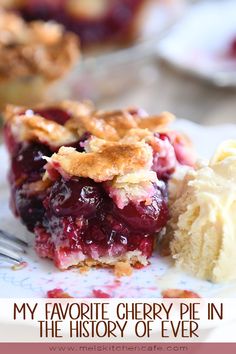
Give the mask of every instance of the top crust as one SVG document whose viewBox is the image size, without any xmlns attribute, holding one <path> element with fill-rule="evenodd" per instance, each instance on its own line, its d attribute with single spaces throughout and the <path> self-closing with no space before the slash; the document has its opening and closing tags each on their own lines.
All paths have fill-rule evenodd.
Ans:
<svg viewBox="0 0 236 354">
<path fill-rule="evenodd" d="M 149 116 L 138 110 L 136 111 L 132 109 L 127 109 L 125 110 L 117 110 L 108 112 L 102 111 L 91 110 L 88 116 L 82 115 L 84 116 L 79 115 L 75 116 L 69 121 L 67 122 L 66 126 L 71 128 L 72 126 L 77 128 L 81 133 L 81 130 L 90 132 L 93 135 L 99 138 L 113 141 L 117 141 L 124 137 L 131 129 L 136 129 L 140 128 L 143 129 L 147 128 L 148 130 L 158 132 L 166 129 L 169 124 L 174 120 L 174 116 L 167 112 L 154 116 Z"/>
<path fill-rule="evenodd" d="M 0 10 L 0 29 L 1 33 L 0 42 L 0 81 L 6 81 L 13 79 L 35 75 L 41 76 L 47 81 L 51 81 L 61 77 L 66 73 L 75 62 L 79 54 L 79 45 L 77 36 L 71 33 L 65 32 L 62 26 L 55 23 L 38 21 L 27 23 L 18 15 Z"/>
<path fill-rule="evenodd" d="M 34 115 L 17 115 L 19 116 L 14 116 L 11 122 L 12 124 L 12 132 L 14 136 L 16 136 L 18 141 L 39 141 L 48 145 L 52 147 L 58 147 L 62 145 L 67 145 L 77 141 L 77 136 L 74 134 L 72 132 L 56 122 L 50 121 L 40 116 Z"/>
<path fill-rule="evenodd" d="M 30 124 L 27 123 L 26 117 L 21 114 L 28 109 L 25 107 L 20 107 L 8 105 L 4 114 L 4 119 L 11 127 L 15 132 L 15 138 L 21 141 L 30 136 L 31 140 L 47 141 L 50 145 L 58 146 L 65 145 L 79 139 L 85 132 L 89 132 L 90 134 L 103 140 L 117 142 L 124 138 L 127 144 L 132 142 L 138 142 L 142 140 L 151 140 L 153 136 L 152 132 L 160 132 L 168 130 L 168 125 L 174 118 L 172 114 L 165 112 L 159 115 L 153 116 L 149 116 L 141 110 L 135 109 L 129 109 L 110 111 L 106 112 L 96 110 L 93 104 L 89 101 L 81 102 L 69 101 L 67 100 L 53 105 L 45 106 L 38 106 L 30 110 Z M 71 118 L 66 122 L 64 126 L 51 121 L 33 113 L 34 109 L 38 110 L 50 108 L 55 107 L 63 109 L 71 115 Z M 23 126 L 25 134 L 21 136 L 16 132 Z M 51 129 L 53 124 L 56 129 Z M 54 143 L 50 144 L 50 139 Z M 17 125 L 17 129 L 13 128 Z M 40 137 L 38 135 L 40 129 Z M 65 132 L 65 139 L 63 135 Z"/>
<path fill-rule="evenodd" d="M 64 147 L 60 148 L 57 154 L 53 154 L 51 158 L 47 160 L 49 161 L 47 168 L 50 172 L 51 167 L 57 170 L 66 177 L 76 176 L 81 177 L 90 178 L 97 182 L 101 182 L 111 180 L 117 176 L 124 175 L 142 169 L 150 169 L 152 164 L 152 150 L 150 146 L 144 143 L 127 144 L 115 142 L 106 142 L 94 137 L 93 146 L 97 146 L 92 151 L 84 153 L 79 153 L 73 148 L 68 148 Z"/>
</svg>

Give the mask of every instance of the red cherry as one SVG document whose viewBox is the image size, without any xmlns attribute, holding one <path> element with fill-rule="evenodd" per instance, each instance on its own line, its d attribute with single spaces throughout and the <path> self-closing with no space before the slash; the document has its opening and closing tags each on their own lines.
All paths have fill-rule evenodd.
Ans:
<svg viewBox="0 0 236 354">
<path fill-rule="evenodd" d="M 134 230 L 135 230 L 147 233 L 154 233 L 160 231 L 162 227 L 166 225 L 168 217 L 168 211 L 166 193 L 166 186 L 163 181 L 160 189 L 157 185 L 155 189 L 155 193 L 150 199 L 152 200 L 147 205 L 144 201 L 138 204 L 131 202 L 126 206 L 122 209 L 120 209 L 115 206 L 113 208 L 113 213 L 119 217 L 124 221 Z"/>
</svg>

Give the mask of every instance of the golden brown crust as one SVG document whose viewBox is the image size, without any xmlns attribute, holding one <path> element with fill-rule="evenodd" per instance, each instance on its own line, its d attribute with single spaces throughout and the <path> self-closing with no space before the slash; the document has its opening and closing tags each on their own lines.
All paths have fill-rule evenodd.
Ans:
<svg viewBox="0 0 236 354">
<path fill-rule="evenodd" d="M 126 144 L 115 142 L 104 142 L 99 140 L 101 139 L 93 138 L 97 140 L 99 145 L 98 149 L 91 152 L 84 153 L 80 153 L 75 150 L 76 149 L 63 147 L 57 152 L 59 153 L 53 155 L 49 161 L 50 164 L 62 174 L 68 175 L 70 176 L 87 177 L 99 182 L 111 180 L 116 176 L 134 172 L 141 169 L 150 168 L 152 161 L 152 149 L 145 143 Z"/>
<path fill-rule="evenodd" d="M 17 141 L 23 142 L 24 141 L 39 141 L 47 144 L 53 147 L 57 147 L 63 145 L 67 145 L 77 141 L 77 136 L 73 134 L 70 130 L 55 122 L 46 119 L 40 116 L 36 115 L 16 115 L 11 117 L 11 129 L 14 136 L 16 137 Z"/>
<path fill-rule="evenodd" d="M 1 33 L 0 40 L 0 80 L 3 81 L 13 80 L 20 77 L 35 76 L 35 75 L 43 77 L 47 81 L 51 81 L 63 76 L 74 63 L 78 57 L 79 51 L 79 45 L 77 36 L 71 33 L 65 33 L 62 26 L 52 23 L 48 23 L 40 21 L 36 21 L 29 23 L 24 22 L 24 20 L 15 14 L 6 12 L 0 10 L 0 29 Z"/>
<path fill-rule="evenodd" d="M 31 108 L 32 114 L 34 110 L 46 109 L 52 107 L 62 108 L 72 116 L 65 124 L 63 128 L 79 138 L 86 132 L 88 132 L 94 136 L 104 140 L 118 142 L 121 138 L 128 143 L 132 141 L 139 141 L 144 140 L 149 141 L 153 137 L 152 132 L 160 132 L 168 129 L 169 123 L 173 120 L 173 116 L 169 113 L 164 113 L 154 116 L 149 116 L 138 110 L 130 109 L 107 111 L 96 110 L 94 106 L 90 101 L 78 102 L 67 100 L 57 103 L 47 106 L 41 105 Z M 5 110 L 4 117 L 5 121 L 11 121 L 11 125 L 15 123 L 13 117 L 27 110 L 27 108 L 8 105 Z M 57 137 L 52 129 L 51 132 L 51 137 L 54 142 Z M 48 129 L 47 134 L 47 139 L 50 138 Z M 57 145 L 60 145 L 59 140 Z M 40 119 L 44 122 L 45 120 Z"/>
<path fill-rule="evenodd" d="M 124 136 L 129 129 L 136 127 L 136 123 L 134 118 L 128 111 L 124 110 L 107 112 L 98 111 L 94 112 L 90 117 L 90 119 L 83 118 L 82 121 L 84 127 L 94 135 L 102 139 L 117 141 L 123 136 Z"/>
<path fill-rule="evenodd" d="M 91 114 L 95 109 L 95 107 L 92 101 L 86 100 L 79 102 L 80 101 L 64 100 L 57 103 L 57 107 L 58 107 L 65 110 L 66 111 L 73 117 L 90 116 Z"/>
<path fill-rule="evenodd" d="M 6 106 L 3 114 L 3 118 L 5 122 L 9 122 L 11 125 L 11 121 L 13 121 L 15 116 L 20 114 L 26 110 L 28 108 L 21 106 L 17 106 L 9 104 L 7 105 Z"/>
<path fill-rule="evenodd" d="M 150 131 L 154 131 L 156 132 L 166 130 L 168 125 L 172 122 L 174 118 L 172 114 L 165 112 L 159 115 L 153 116 L 143 116 L 138 114 L 133 114 L 132 109 L 117 110 L 111 111 L 95 111 L 91 105 L 90 110 L 88 115 L 74 114 L 72 119 L 68 121 L 66 125 L 71 128 L 77 127 L 79 133 L 87 131 L 93 135 L 99 138 L 113 141 L 117 141 L 124 137 L 132 129 L 147 129 Z"/>
<path fill-rule="evenodd" d="M 85 100 L 80 102 L 68 100 L 64 100 L 49 104 L 45 104 L 41 103 L 30 107 L 24 106 L 19 106 L 10 104 L 6 105 L 3 117 L 5 121 L 9 121 L 16 115 L 18 115 L 27 110 L 32 111 L 32 116 L 34 111 L 42 110 L 50 108 L 58 108 L 64 110 L 70 114 L 72 118 L 68 122 L 74 122 L 75 117 L 85 116 L 89 116 L 95 109 L 93 104 L 90 100 Z M 78 128 L 78 126 L 76 127 L 71 124 L 64 124 L 68 129 L 76 131 Z"/>
<path fill-rule="evenodd" d="M 159 115 L 155 115 L 142 118 L 138 117 L 137 120 L 138 128 L 145 129 L 149 129 L 147 130 L 157 132 L 165 131 L 167 127 L 170 123 L 172 123 L 175 118 L 174 115 L 168 112 L 163 112 Z"/>
</svg>

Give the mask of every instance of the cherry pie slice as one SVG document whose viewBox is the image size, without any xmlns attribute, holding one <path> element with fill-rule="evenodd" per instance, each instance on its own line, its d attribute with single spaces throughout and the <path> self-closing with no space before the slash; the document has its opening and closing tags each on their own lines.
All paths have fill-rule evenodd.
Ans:
<svg viewBox="0 0 236 354">
<path fill-rule="evenodd" d="M 148 116 L 143 110 L 134 108 L 109 112 L 96 110 L 90 102 L 81 103 L 65 101 L 57 105 L 36 107 L 32 109 L 21 107 L 8 106 L 5 113 L 5 125 L 4 130 L 5 140 L 11 159 L 9 178 L 11 189 L 11 207 L 14 213 L 30 231 L 34 232 L 36 236 L 35 250 L 40 256 L 53 259 L 56 266 L 61 269 L 66 269 L 72 266 L 113 266 L 122 262 L 132 265 L 147 265 L 158 235 L 165 226 L 168 218 L 168 201 L 167 186 L 168 180 L 179 164 L 193 164 L 193 157 L 189 143 L 183 136 L 168 130 L 167 126 L 173 118 L 168 112 L 157 116 Z"/>
</svg>

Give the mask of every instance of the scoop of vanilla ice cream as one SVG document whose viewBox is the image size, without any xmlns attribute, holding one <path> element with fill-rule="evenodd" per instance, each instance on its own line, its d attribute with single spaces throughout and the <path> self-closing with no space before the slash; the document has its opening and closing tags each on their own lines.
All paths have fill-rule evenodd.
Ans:
<svg viewBox="0 0 236 354">
<path fill-rule="evenodd" d="M 171 218 L 167 230 L 172 233 L 172 240 L 170 244 L 171 253 L 176 262 L 176 265 L 189 272 L 199 277 L 216 282 L 221 282 L 236 279 L 236 141 L 229 140 L 220 145 L 214 156 L 207 166 L 199 166 L 196 170 L 192 169 L 187 171 L 183 180 L 179 184 L 174 179 L 170 184 L 170 201 L 170 212 Z"/>
</svg>

